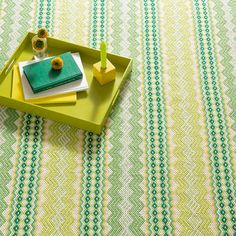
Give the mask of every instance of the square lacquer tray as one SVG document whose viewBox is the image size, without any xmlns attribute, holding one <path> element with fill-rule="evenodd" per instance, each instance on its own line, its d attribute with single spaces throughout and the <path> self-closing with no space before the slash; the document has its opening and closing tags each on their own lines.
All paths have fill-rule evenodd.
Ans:
<svg viewBox="0 0 236 236">
<path fill-rule="evenodd" d="M 95 133 L 100 133 L 108 115 L 118 96 L 121 88 L 131 71 L 132 65 L 132 59 L 108 53 L 107 57 L 113 64 L 116 68 L 117 72 L 116 79 L 108 84 L 102 86 L 93 78 L 92 67 L 93 64 L 99 61 L 100 57 L 100 51 L 90 48 L 78 45 L 49 37 L 48 40 L 48 46 L 49 56 L 57 55 L 68 51 L 80 53 L 81 58 L 85 72 L 89 85 L 89 89 L 86 91 L 77 93 L 77 99 L 76 104 L 66 105 L 35 105 L 27 102 L 16 100 L 11 98 L 12 74 L 13 66 L 21 61 L 31 60 L 33 56 L 31 44 L 31 40 L 34 35 L 34 33 L 29 32 L 22 41 L 19 46 L 4 67 L 0 74 L 0 103 L 6 106 L 54 120 L 72 125 L 82 129 L 91 131 Z"/>
</svg>

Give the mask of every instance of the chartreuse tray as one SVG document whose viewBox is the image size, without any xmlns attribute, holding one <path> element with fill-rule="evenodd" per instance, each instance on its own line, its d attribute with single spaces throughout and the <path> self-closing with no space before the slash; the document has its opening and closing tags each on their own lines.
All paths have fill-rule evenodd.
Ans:
<svg viewBox="0 0 236 236">
<path fill-rule="evenodd" d="M 74 44 L 50 37 L 48 39 L 48 50 L 49 56 L 58 55 L 67 51 L 80 53 L 81 58 L 89 85 L 89 89 L 86 91 L 77 93 L 77 99 L 76 104 L 66 105 L 36 105 L 23 101 L 16 100 L 11 98 L 12 74 L 13 67 L 21 61 L 31 60 L 33 56 L 31 44 L 31 39 L 36 34 L 29 32 L 22 41 L 19 46 L 1 71 L 0 76 L 0 103 L 6 106 L 26 112 L 34 114 L 57 121 L 62 122 L 96 133 L 100 133 L 103 127 L 107 117 L 119 94 L 121 88 L 131 71 L 132 65 L 132 59 L 108 53 L 107 57 L 113 64 L 116 67 L 117 73 L 115 80 L 103 86 L 99 84 L 95 78 L 93 78 L 92 65 L 100 60 L 100 51 L 90 48 Z"/>
</svg>

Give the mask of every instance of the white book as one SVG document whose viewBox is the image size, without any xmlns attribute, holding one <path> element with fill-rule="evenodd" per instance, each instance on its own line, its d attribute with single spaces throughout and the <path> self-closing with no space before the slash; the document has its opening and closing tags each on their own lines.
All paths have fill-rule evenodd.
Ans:
<svg viewBox="0 0 236 236">
<path fill-rule="evenodd" d="M 36 94 L 33 91 L 23 71 L 23 67 L 27 65 L 36 63 L 39 60 L 33 60 L 29 61 L 19 62 L 19 69 L 24 95 L 25 100 L 29 100 L 41 98 L 45 97 L 49 97 L 62 94 L 66 94 L 72 92 L 76 92 L 83 91 L 88 89 L 88 85 L 85 73 L 83 67 L 81 59 L 79 53 L 72 53 L 72 55 L 76 63 L 79 67 L 82 73 L 82 79 L 71 82 L 67 84 L 61 85 L 57 87 L 44 91 L 40 92 Z M 48 59 L 47 57 L 43 60 Z"/>
</svg>

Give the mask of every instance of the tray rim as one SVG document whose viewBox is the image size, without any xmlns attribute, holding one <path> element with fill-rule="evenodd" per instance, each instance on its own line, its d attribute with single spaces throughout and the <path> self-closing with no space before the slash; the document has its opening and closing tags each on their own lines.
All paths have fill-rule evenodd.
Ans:
<svg viewBox="0 0 236 236">
<path fill-rule="evenodd" d="M 128 60 L 128 64 L 125 68 L 125 70 L 121 78 L 122 78 L 121 83 L 118 88 L 116 93 L 113 98 L 110 106 L 107 110 L 103 119 L 102 123 L 90 122 L 81 118 L 78 119 L 70 115 L 66 115 L 66 114 L 55 111 L 48 110 L 46 106 L 42 106 L 25 102 L 26 101 L 20 101 L 0 94 L 0 104 L 25 112 L 28 112 L 32 114 L 37 115 L 53 120 L 69 124 L 73 126 L 99 134 L 100 134 L 102 130 L 108 116 L 116 101 L 119 96 L 120 91 L 122 88 L 126 80 L 132 69 L 133 59 L 115 54 L 111 53 L 107 53 L 109 58 L 109 56 L 114 56 L 120 59 Z M 16 61 L 17 61 L 18 57 L 22 52 L 21 47 L 23 48 L 28 41 L 30 37 L 32 37 L 36 34 L 32 32 L 27 32 L 20 42 L 18 47 L 15 50 L 9 59 L 8 59 L 3 68 L 0 72 L 0 86 L 8 74 L 11 73 Z M 89 50 L 98 53 L 100 52 L 100 50 L 92 48 L 86 46 L 63 40 L 53 37 L 48 37 L 48 40 L 55 40 L 61 43 L 69 44 L 84 50 Z M 83 125 L 77 125 L 77 121 L 81 121 L 79 123 L 83 122 Z M 72 122 L 67 122 L 68 116 Z M 60 118 L 55 119 L 55 115 L 58 117 Z M 91 123 L 93 126 L 93 128 L 90 127 Z M 37 112 L 34 111 L 37 110 Z"/>
</svg>

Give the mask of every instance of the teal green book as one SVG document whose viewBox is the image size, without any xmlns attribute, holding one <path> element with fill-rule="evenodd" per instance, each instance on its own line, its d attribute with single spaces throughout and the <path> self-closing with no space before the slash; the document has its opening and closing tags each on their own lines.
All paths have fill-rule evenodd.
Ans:
<svg viewBox="0 0 236 236">
<path fill-rule="evenodd" d="M 29 65 L 24 66 L 23 69 L 25 75 L 34 93 L 38 93 L 58 86 L 72 82 L 76 80 L 82 79 L 82 73 L 80 69 L 73 58 L 70 52 L 68 52 L 61 55 L 59 55 L 63 60 L 64 64 L 61 70 L 53 70 L 51 67 L 51 61 L 53 58 L 46 59 Z"/>
</svg>

